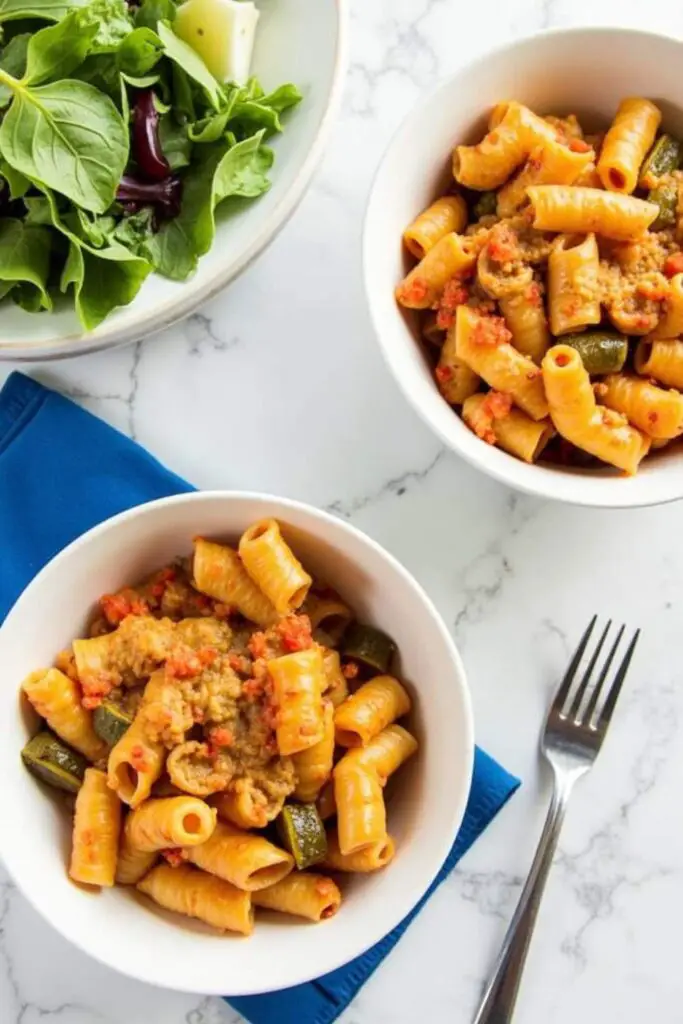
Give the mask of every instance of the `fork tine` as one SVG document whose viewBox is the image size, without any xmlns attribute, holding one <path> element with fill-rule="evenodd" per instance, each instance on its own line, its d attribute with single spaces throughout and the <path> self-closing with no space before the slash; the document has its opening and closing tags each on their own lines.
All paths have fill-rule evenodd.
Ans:
<svg viewBox="0 0 683 1024">
<path fill-rule="evenodd" d="M 640 635 L 640 629 L 637 629 L 622 661 L 602 709 L 596 727 L 598 731 L 604 732 L 607 728 L 609 724 L 631 661 L 637 643 Z"/>
<path fill-rule="evenodd" d="M 600 638 L 584 674 L 578 687 L 572 703 L 567 715 L 568 719 L 578 721 L 578 717 L 581 704 L 590 682 L 591 677 L 613 621 L 610 618 Z"/>
<path fill-rule="evenodd" d="M 613 644 L 599 677 L 594 687 L 583 718 L 586 725 L 590 725 L 598 703 L 602 689 L 622 638 L 625 631 L 625 625 L 622 625 Z"/>
<path fill-rule="evenodd" d="M 585 650 L 597 620 L 597 615 L 594 615 L 582 637 L 577 647 L 554 699 L 551 709 L 551 712 L 561 713 L 568 697 L 575 674 Z"/>
</svg>

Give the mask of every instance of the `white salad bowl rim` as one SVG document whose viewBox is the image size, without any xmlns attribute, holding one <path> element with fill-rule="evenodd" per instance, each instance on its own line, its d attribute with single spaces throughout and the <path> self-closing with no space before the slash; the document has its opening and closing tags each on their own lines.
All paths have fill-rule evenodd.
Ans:
<svg viewBox="0 0 683 1024">
<path fill-rule="evenodd" d="M 41 901 L 34 888 L 42 854 L 31 864 L 17 852 L 11 836 L 23 812 L 18 807 L 5 815 L 5 827 L 0 834 L 0 858 L 21 892 L 36 910 L 54 929 L 85 953 L 109 967 L 142 981 L 176 990 L 214 995 L 249 995 L 293 986 L 330 972 L 365 952 L 397 926 L 419 901 L 442 867 L 462 822 L 470 790 L 474 753 L 474 728 L 465 672 L 458 650 L 436 608 L 421 586 L 398 560 L 364 532 L 333 515 L 302 502 L 261 493 L 217 490 L 192 492 L 156 500 L 121 513 L 92 528 L 57 554 L 25 588 L 0 628 L 0 655 L 5 645 L 5 637 L 35 604 L 34 595 L 49 585 L 57 594 L 66 582 L 65 573 L 75 554 L 138 517 L 154 518 L 164 510 L 205 503 L 207 516 L 215 516 L 220 506 L 232 501 L 257 508 L 287 523 L 287 516 L 300 517 L 296 529 L 345 554 L 345 538 L 356 560 L 360 549 L 377 560 L 409 592 L 410 608 L 421 606 L 430 622 L 431 641 L 439 644 L 450 668 L 433 688 L 453 688 L 447 705 L 458 714 L 460 725 L 452 731 L 451 744 L 441 743 L 440 761 L 445 773 L 451 765 L 453 774 L 444 776 L 449 810 L 426 835 L 412 833 L 403 846 L 419 845 L 419 870 L 412 872 L 394 899 L 372 902 L 372 892 L 366 896 L 362 940 L 355 927 L 347 934 L 344 927 L 344 904 L 336 917 L 318 927 L 324 928 L 314 954 L 320 957 L 313 966 L 302 958 L 287 957 L 262 964 L 262 975 L 251 971 L 249 978 L 236 978 L 229 970 L 232 941 L 252 943 L 252 939 L 227 938 L 222 969 L 209 976 L 183 961 L 166 963 L 162 954 L 139 963 L 111 943 L 92 948 L 93 929 L 84 929 L 80 916 L 65 914 L 61 903 Z M 281 942 L 296 946 L 298 930 L 296 922 Z M 15 756 L 18 760 L 22 738 L 17 737 Z M 106 909 L 101 907 L 103 929 L 106 933 Z M 175 927 L 184 927 L 182 918 L 174 917 Z M 201 958 L 201 946 L 189 960 Z M 151 913 L 146 907 L 139 907 L 139 914 Z M 313 532 L 313 524 L 320 525 L 320 533 Z M 170 519 L 164 528 L 174 529 Z M 391 586 L 389 577 L 382 586 Z M 201 985 L 192 980 L 201 976 Z"/>
<path fill-rule="evenodd" d="M 500 58 L 526 47 L 564 37 L 569 41 L 593 38 L 613 39 L 617 36 L 654 44 L 677 47 L 683 55 L 683 40 L 667 33 L 629 27 L 597 25 L 587 26 L 553 27 L 537 31 L 497 45 L 480 53 L 421 95 L 394 132 L 381 156 L 373 177 L 365 209 L 362 242 L 363 273 L 366 298 L 375 335 L 385 362 L 407 400 L 422 420 L 448 448 L 479 470 L 511 488 L 536 497 L 587 507 L 630 508 L 664 504 L 683 499 L 683 450 L 677 457 L 677 465 L 667 454 L 654 474 L 647 460 L 634 477 L 617 476 L 614 472 L 584 472 L 566 468 L 549 468 L 543 465 L 529 465 L 499 449 L 484 443 L 468 429 L 454 410 L 450 410 L 453 423 L 438 415 L 437 406 L 448 407 L 434 387 L 431 397 L 423 386 L 415 387 L 401 357 L 403 346 L 397 339 L 397 330 L 387 323 L 387 315 L 372 283 L 374 263 L 378 256 L 377 221 L 383 204 L 382 191 L 388 168 L 398 151 L 407 151 L 415 124 L 423 119 L 441 93 L 447 96 L 456 81 L 466 90 L 468 78 L 488 65 L 494 67 Z M 386 239 L 387 248 L 397 244 L 397 239 Z M 413 336 L 412 345 L 419 346 L 419 341 Z"/>
</svg>

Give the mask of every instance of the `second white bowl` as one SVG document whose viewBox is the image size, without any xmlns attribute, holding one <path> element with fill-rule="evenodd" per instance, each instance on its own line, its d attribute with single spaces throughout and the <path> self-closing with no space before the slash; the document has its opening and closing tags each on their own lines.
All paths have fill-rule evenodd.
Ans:
<svg viewBox="0 0 683 1024">
<path fill-rule="evenodd" d="M 624 478 L 611 471 L 582 471 L 526 464 L 478 439 L 439 395 L 410 318 L 401 311 L 394 300 L 394 288 L 406 271 L 401 239 L 405 226 L 443 190 L 450 179 L 450 158 L 454 144 L 481 139 L 490 108 L 501 100 L 518 99 L 541 113 L 576 113 L 597 124 L 608 125 L 622 97 L 641 95 L 652 98 L 664 111 L 664 127 L 680 135 L 683 130 L 683 111 L 680 99 L 680 69 L 683 51 L 680 41 L 646 32 L 612 28 L 561 29 L 516 41 L 480 58 L 451 77 L 417 104 L 392 140 L 376 175 L 367 210 L 364 235 L 364 272 L 368 301 L 378 340 L 388 364 L 407 398 L 432 430 L 455 452 L 488 474 L 514 488 L 543 497 L 581 505 L 620 507 L 658 504 L 683 497 L 683 450 L 664 452 L 644 462 L 636 477 Z"/>
</svg>

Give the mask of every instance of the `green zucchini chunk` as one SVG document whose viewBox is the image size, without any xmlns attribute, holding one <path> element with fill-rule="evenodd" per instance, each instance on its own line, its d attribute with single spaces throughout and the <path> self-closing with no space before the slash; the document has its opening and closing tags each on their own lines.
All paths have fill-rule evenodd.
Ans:
<svg viewBox="0 0 683 1024">
<path fill-rule="evenodd" d="M 388 635 L 373 627 L 356 623 L 352 623 L 347 630 L 343 638 L 342 651 L 343 656 L 357 661 L 381 674 L 386 673 L 396 651 L 396 644 Z"/>
<path fill-rule="evenodd" d="M 658 179 L 664 175 L 670 173 L 678 168 L 681 156 L 681 145 L 679 141 L 671 136 L 664 133 L 656 140 L 644 161 L 641 169 L 639 182 L 642 187 L 651 188 L 655 187 Z"/>
<path fill-rule="evenodd" d="M 476 221 L 485 216 L 495 215 L 497 207 L 497 193 L 494 191 L 484 191 L 477 199 L 472 208 L 473 217 Z"/>
<path fill-rule="evenodd" d="M 70 748 L 52 733 L 46 730 L 39 733 L 26 744 L 21 752 L 22 759 L 29 770 L 40 779 L 55 788 L 74 793 L 80 788 L 88 762 L 84 757 Z"/>
<path fill-rule="evenodd" d="M 112 747 L 120 740 L 132 723 L 132 717 L 126 714 L 116 704 L 104 702 L 93 711 L 93 726 L 98 736 Z"/>
<path fill-rule="evenodd" d="M 277 831 L 283 844 L 293 857 L 297 867 L 300 871 L 324 860 L 327 852 L 327 842 L 325 829 L 315 804 L 297 804 L 291 803 L 284 806 L 276 822 Z"/>
<path fill-rule="evenodd" d="M 628 353 L 628 338 L 616 332 L 606 331 L 592 331 L 583 333 L 570 334 L 560 339 L 562 343 L 567 344 L 579 352 L 584 366 L 590 375 L 602 375 L 621 371 L 625 363 Z"/>
<path fill-rule="evenodd" d="M 659 213 L 652 225 L 652 230 L 660 230 L 674 224 L 676 220 L 676 214 L 678 199 L 678 190 L 675 184 L 664 184 L 651 189 L 648 195 L 648 200 L 656 204 L 659 208 Z"/>
</svg>

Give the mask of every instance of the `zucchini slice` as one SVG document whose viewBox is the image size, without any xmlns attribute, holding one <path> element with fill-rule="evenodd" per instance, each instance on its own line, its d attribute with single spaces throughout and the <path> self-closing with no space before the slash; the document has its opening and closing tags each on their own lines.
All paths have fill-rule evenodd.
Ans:
<svg viewBox="0 0 683 1024">
<path fill-rule="evenodd" d="M 132 723 L 132 717 L 123 712 L 119 706 L 109 702 L 104 702 L 93 711 L 93 724 L 96 734 L 112 747 L 120 740 Z"/>
<path fill-rule="evenodd" d="M 343 656 L 359 662 L 380 674 L 386 673 L 396 650 L 396 644 L 388 635 L 373 627 L 353 622 L 344 635 L 342 647 Z"/>
<path fill-rule="evenodd" d="M 284 846 L 292 855 L 299 870 L 307 868 L 324 860 L 327 852 L 327 842 L 325 829 L 315 804 L 296 804 L 292 803 L 284 806 L 276 822 L 277 831 Z"/>
<path fill-rule="evenodd" d="M 21 753 L 22 758 L 28 769 L 38 778 L 55 788 L 74 793 L 80 788 L 88 762 L 84 757 L 70 748 L 51 732 L 45 730 L 33 737 L 24 747 Z"/>
</svg>

